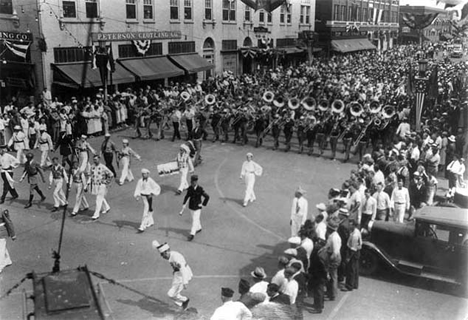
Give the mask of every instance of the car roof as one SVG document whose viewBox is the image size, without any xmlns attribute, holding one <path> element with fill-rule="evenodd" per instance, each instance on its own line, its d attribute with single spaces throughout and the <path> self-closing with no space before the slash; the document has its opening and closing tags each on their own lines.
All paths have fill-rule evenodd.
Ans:
<svg viewBox="0 0 468 320">
<path fill-rule="evenodd" d="M 426 206 L 420 210 L 415 213 L 415 219 L 419 221 L 425 221 L 425 222 L 437 224 L 466 229 L 468 229 L 468 210 L 466 209 L 445 207 Z"/>
</svg>

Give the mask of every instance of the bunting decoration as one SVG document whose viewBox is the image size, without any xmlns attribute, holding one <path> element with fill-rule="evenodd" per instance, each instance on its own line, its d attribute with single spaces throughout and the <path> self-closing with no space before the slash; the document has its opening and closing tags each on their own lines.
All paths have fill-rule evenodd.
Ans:
<svg viewBox="0 0 468 320">
<path fill-rule="evenodd" d="M 252 49 L 254 48 L 246 47 L 248 48 L 241 48 L 241 52 L 243 56 L 243 57 L 248 58 L 246 57 L 254 58 L 257 54 L 256 50 Z"/>
<path fill-rule="evenodd" d="M 256 11 L 258 10 L 262 10 L 262 9 L 270 13 L 279 7 L 284 4 L 289 5 L 289 2 L 285 0 L 241 0 L 242 2 L 248 6 Z"/>
<path fill-rule="evenodd" d="M 30 43 L 25 44 L 16 42 L 9 41 L 5 40 L 4 43 L 7 48 L 14 54 L 26 60 L 27 52 L 30 45 Z"/>
<path fill-rule="evenodd" d="M 355 23 L 346 26 L 346 32 L 352 32 L 354 31 L 359 32 L 360 28 L 360 26 L 356 23 L 358 22 L 353 22 Z"/>
<path fill-rule="evenodd" d="M 151 45 L 151 40 L 132 40 L 132 42 L 136 48 L 139 54 L 144 55 L 146 54 Z"/>
<path fill-rule="evenodd" d="M 430 25 L 438 15 L 440 13 L 436 13 L 420 15 L 409 13 L 403 13 L 402 15 L 402 19 L 403 23 L 409 27 L 409 28 L 419 30 L 423 29 Z"/>
</svg>

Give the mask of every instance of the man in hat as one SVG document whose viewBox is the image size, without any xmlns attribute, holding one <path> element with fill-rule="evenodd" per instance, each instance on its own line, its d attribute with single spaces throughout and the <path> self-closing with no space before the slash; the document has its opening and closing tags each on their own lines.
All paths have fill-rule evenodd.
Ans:
<svg viewBox="0 0 468 320">
<path fill-rule="evenodd" d="M 180 195 L 183 191 L 189 187 L 187 180 L 188 174 L 194 172 L 194 167 L 192 161 L 190 157 L 190 148 L 185 144 L 180 145 L 180 150 L 177 155 L 176 160 L 178 165 L 180 177 L 180 183 L 175 195 Z"/>
<path fill-rule="evenodd" d="M 249 152 L 245 155 L 247 160 L 243 162 L 240 178 L 244 180 L 246 186 L 244 198 L 243 206 L 246 207 L 249 201 L 252 202 L 256 200 L 256 197 L 254 191 L 255 180 L 255 176 L 262 176 L 263 169 L 260 165 L 253 161 L 253 154 Z"/>
<path fill-rule="evenodd" d="M 368 225 L 370 221 L 374 221 L 376 217 L 377 211 L 377 202 L 375 198 L 371 196 L 371 190 L 367 188 L 364 192 L 364 196 L 362 210 L 361 220 L 361 224 L 362 228 L 368 229 Z"/>
<path fill-rule="evenodd" d="M 397 187 L 393 189 L 392 195 L 391 197 L 391 201 L 393 205 L 394 215 L 394 221 L 401 223 L 405 222 L 404 221 L 405 214 L 410 208 L 410 198 L 408 189 L 403 186 L 403 181 L 399 178 L 397 185 Z"/>
<path fill-rule="evenodd" d="M 349 224 L 350 216 L 349 212 L 347 208 L 340 208 L 339 211 L 338 216 L 340 220 L 340 223 L 337 231 L 340 237 L 342 244 L 347 242 L 349 235 Z M 345 266 L 346 246 L 341 246 L 340 254 L 342 258 L 340 266 L 338 268 L 338 281 L 341 282 L 344 280 L 346 265 Z"/>
<path fill-rule="evenodd" d="M 299 235 L 299 231 L 304 224 L 307 219 L 308 211 L 308 201 L 304 198 L 305 190 L 300 187 L 295 191 L 295 196 L 292 203 L 291 212 L 290 224 L 291 228 L 291 237 L 295 237 Z"/>
<path fill-rule="evenodd" d="M 244 320 L 248 320 L 252 319 L 252 314 L 250 310 L 241 302 L 237 301 L 233 301 L 233 297 L 234 291 L 229 288 L 221 288 L 221 298 L 223 305 L 217 308 L 210 319 L 213 320 L 224 320 L 229 319 Z"/>
<path fill-rule="evenodd" d="M 38 148 L 41 152 L 41 158 L 40 163 L 41 167 L 45 168 L 51 164 L 51 162 L 48 156 L 49 151 L 54 149 L 51 136 L 46 132 L 46 126 L 44 125 L 39 125 L 39 131 L 40 131 L 38 139 L 36 141 L 34 148 Z"/>
<path fill-rule="evenodd" d="M 24 155 L 24 151 L 26 148 L 26 136 L 22 130 L 21 126 L 15 124 L 14 128 L 14 132 L 8 143 L 8 146 L 11 150 L 12 146 L 13 148 L 17 153 L 17 158 L 18 162 L 22 164 L 25 163 L 26 159 Z"/>
<path fill-rule="evenodd" d="M 384 190 L 384 184 L 380 182 L 376 185 L 376 191 L 373 195 L 373 196 L 376 200 L 377 204 L 377 207 L 376 220 L 383 220 L 388 221 L 390 216 L 391 201 L 389 196 Z"/>
<path fill-rule="evenodd" d="M 200 220 L 201 211 L 202 207 L 207 205 L 210 197 L 198 183 L 198 176 L 194 174 L 191 178 L 191 185 L 188 189 L 183 201 L 183 205 L 182 210 L 180 213 L 181 215 L 187 204 L 187 200 L 189 203 L 189 207 L 192 217 L 192 225 L 190 233 L 188 237 L 188 241 L 193 241 L 195 234 L 196 234 L 202 231 L 202 228 Z"/>
<path fill-rule="evenodd" d="M 0 172 L 3 182 L 3 191 L 0 200 L 0 204 L 3 204 L 8 193 L 10 193 L 13 199 L 18 198 L 18 194 L 14 186 L 13 174 L 13 169 L 15 169 L 19 164 L 18 160 L 13 156 L 11 154 L 7 153 L 5 147 L 0 147 Z"/>
<path fill-rule="evenodd" d="M 63 166 L 59 164 L 58 157 L 55 157 L 52 159 L 53 163 L 51 167 L 51 172 L 49 178 L 49 189 L 51 189 L 53 184 L 55 185 L 54 192 L 53 190 L 54 206 L 51 212 L 56 212 L 59 208 L 68 204 L 64 193 L 62 188 L 65 181 L 65 186 L 69 185 L 68 184 L 68 176 Z"/>
<path fill-rule="evenodd" d="M 346 251 L 346 272 L 345 270 L 346 282 L 345 287 L 342 291 L 351 291 L 354 289 L 358 289 L 359 283 L 359 267 L 360 251 L 362 247 L 362 240 L 361 233 L 358 228 L 358 224 L 357 221 L 353 219 L 349 221 L 349 228 L 350 234 L 347 240 Z"/>
<path fill-rule="evenodd" d="M 104 139 L 104 140 L 101 146 L 101 154 L 104 158 L 106 166 L 110 169 L 114 176 L 117 176 L 116 172 L 113 166 L 113 159 L 114 155 L 117 151 L 117 150 L 114 143 L 110 138 L 111 137 L 110 133 L 106 133 Z"/>
<path fill-rule="evenodd" d="M 87 186 L 84 191 L 87 191 L 89 186 L 91 189 L 91 193 L 96 196 L 96 206 L 95 211 L 92 217 L 92 220 L 96 220 L 100 218 L 101 209 L 104 209 L 103 213 L 107 213 L 110 209 L 110 207 L 105 198 L 106 194 L 107 196 L 108 186 L 114 177 L 111 171 L 104 165 L 100 163 L 100 159 L 99 155 L 94 155 L 93 160 L 93 164 L 90 171 L 90 177 L 87 182 Z"/>
<path fill-rule="evenodd" d="M 252 293 L 260 293 L 265 295 L 266 298 L 267 294 L 267 290 L 268 282 L 265 280 L 267 277 L 265 270 L 261 267 L 256 267 L 254 271 L 251 272 L 251 275 L 254 282 L 249 291 Z"/>
<path fill-rule="evenodd" d="M 76 193 L 75 198 L 75 204 L 72 211 L 71 215 L 74 216 L 81 210 L 87 210 L 89 207 L 89 205 L 84 192 L 87 182 L 85 172 L 80 171 L 78 168 L 79 163 L 75 160 L 72 165 L 72 171 L 70 185 L 73 183 L 74 188 Z"/>
<path fill-rule="evenodd" d="M 410 200 L 410 217 L 407 219 L 411 221 L 416 210 L 426 205 L 427 197 L 427 189 L 424 183 L 423 177 L 421 175 L 419 171 L 413 172 L 413 180 L 410 184 L 409 191 L 408 189 Z M 450 185 L 450 180 L 449 183 Z"/>
<path fill-rule="evenodd" d="M 155 239 L 152 243 L 153 249 L 158 250 L 162 258 L 168 260 L 170 264 L 173 269 L 173 278 L 171 287 L 167 293 L 168 296 L 173 300 L 176 305 L 181 306 L 185 310 L 188 306 L 190 299 L 186 297 L 181 295 L 182 290 L 186 289 L 189 283 L 193 276 L 192 270 L 181 253 L 174 251 L 172 251 L 167 243 L 161 244 Z"/>
<path fill-rule="evenodd" d="M 328 236 L 327 241 L 323 249 L 325 251 L 326 255 L 324 262 L 327 271 L 329 275 L 329 280 L 327 284 L 327 293 L 329 300 L 333 301 L 336 297 L 338 284 L 338 277 L 337 270 L 341 262 L 341 249 L 342 243 L 341 238 L 337 231 L 340 224 L 340 219 L 337 217 L 331 217 L 328 222 L 327 227 Z"/>
<path fill-rule="evenodd" d="M 148 169 L 143 168 L 141 171 L 142 175 L 142 178 L 138 180 L 134 195 L 134 196 L 138 202 L 142 197 L 144 206 L 143 212 L 143 216 L 141 224 L 137 231 L 144 232 L 147 227 L 154 225 L 153 215 L 152 196 L 158 196 L 161 190 L 160 186 L 149 176 L 150 172 Z"/>
<path fill-rule="evenodd" d="M 40 175 L 43 183 L 45 183 L 44 175 L 42 169 L 38 163 L 33 160 L 34 156 L 31 152 L 26 155 L 27 161 L 25 164 L 24 171 L 20 181 L 21 183 L 27 175 L 29 185 L 30 187 L 30 193 L 29 200 L 25 207 L 28 208 L 32 206 L 32 201 L 34 197 L 34 190 L 38 193 L 41 198 L 40 202 L 43 202 L 46 198 L 41 191 L 38 186 L 38 175 Z"/>
</svg>

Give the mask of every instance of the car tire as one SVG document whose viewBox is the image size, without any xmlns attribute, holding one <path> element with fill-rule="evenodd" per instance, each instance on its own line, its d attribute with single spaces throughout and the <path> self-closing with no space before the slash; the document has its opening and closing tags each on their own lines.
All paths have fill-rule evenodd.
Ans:
<svg viewBox="0 0 468 320">
<path fill-rule="evenodd" d="M 369 276 L 375 273 L 378 267 L 379 261 L 377 255 L 372 251 L 368 249 L 363 249 L 361 250 L 360 261 L 360 274 L 365 276 Z"/>
</svg>

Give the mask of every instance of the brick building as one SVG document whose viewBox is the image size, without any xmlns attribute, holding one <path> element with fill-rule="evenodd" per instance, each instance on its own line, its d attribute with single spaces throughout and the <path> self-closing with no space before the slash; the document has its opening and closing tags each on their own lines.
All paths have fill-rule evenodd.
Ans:
<svg viewBox="0 0 468 320">
<path fill-rule="evenodd" d="M 313 32 L 315 17 L 315 0 L 293 0 L 277 9 L 270 14 L 263 10 L 254 11 L 239 0 L 48 0 L 2 0 L 1 19 L 0 32 L 10 31 L 16 34 L 23 34 L 30 30 L 34 45 L 29 46 L 28 61 L 35 74 L 33 90 L 37 96 L 44 86 L 50 87 L 53 93 L 70 92 L 70 88 L 77 90 L 94 90 L 101 85 L 99 71 L 91 68 L 92 52 L 112 52 L 116 68 L 109 82 L 121 88 L 132 82 L 152 83 L 184 79 L 202 79 L 229 70 L 236 74 L 251 72 L 266 63 L 269 68 L 279 63 L 292 64 L 308 58 L 305 43 L 298 39 L 302 31 Z M 272 59 L 261 59 L 266 53 L 270 54 Z M 37 39 L 41 39 L 41 46 L 37 45 Z M 15 93 L 3 89 L 8 94 Z"/>
</svg>

